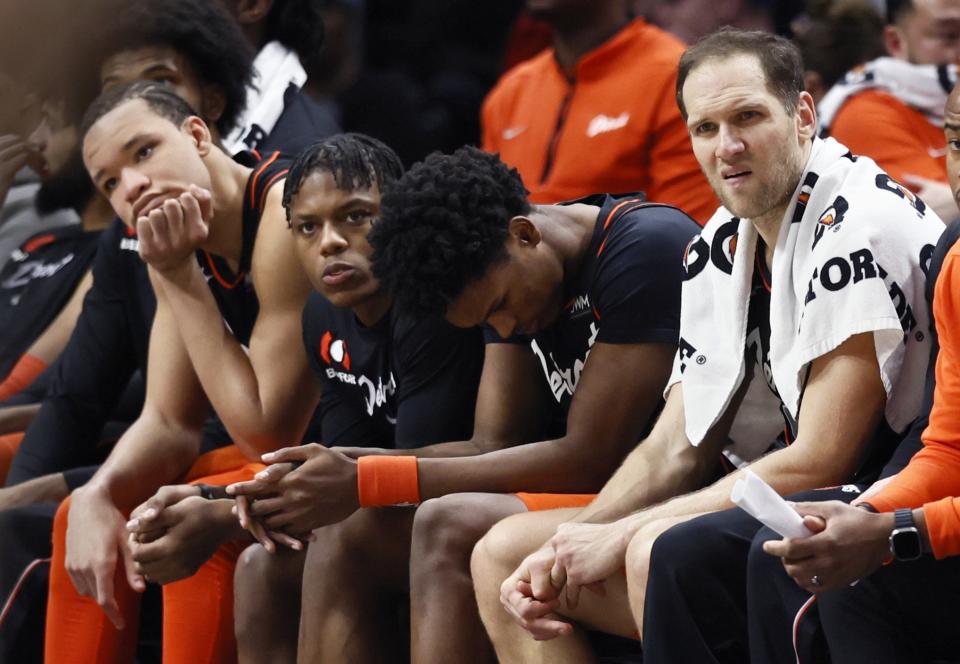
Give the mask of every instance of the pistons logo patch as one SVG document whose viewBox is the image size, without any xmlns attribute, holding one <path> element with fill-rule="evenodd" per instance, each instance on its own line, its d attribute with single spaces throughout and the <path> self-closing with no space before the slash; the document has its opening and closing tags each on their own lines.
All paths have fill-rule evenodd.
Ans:
<svg viewBox="0 0 960 664">
<path fill-rule="evenodd" d="M 349 371 L 351 367 L 351 362 L 346 342 L 339 339 L 334 339 L 332 333 L 328 331 L 322 335 L 320 344 L 318 349 L 320 356 L 326 364 L 331 365 L 335 363 L 340 365 Z"/>
</svg>

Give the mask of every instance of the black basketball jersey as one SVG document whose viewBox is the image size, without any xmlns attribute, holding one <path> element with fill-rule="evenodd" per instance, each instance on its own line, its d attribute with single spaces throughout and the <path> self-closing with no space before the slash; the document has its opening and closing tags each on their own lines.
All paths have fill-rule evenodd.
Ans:
<svg viewBox="0 0 960 664">
<path fill-rule="evenodd" d="M 78 225 L 70 225 L 34 235 L 13 252 L 0 274 L 0 379 L 8 374 L 18 360 L 53 321 L 67 303 L 94 259 L 100 231 L 83 231 Z"/>
<path fill-rule="evenodd" d="M 320 411 L 323 440 L 327 445 L 372 446 L 411 448 L 433 443 L 468 439 L 472 434 L 475 403 L 483 361 L 483 340 L 479 329 L 465 330 L 454 327 L 438 316 L 416 320 L 391 310 L 375 325 L 364 327 L 349 308 L 337 308 L 318 293 L 312 293 L 303 315 L 303 338 L 310 364 L 321 385 Z"/>
</svg>

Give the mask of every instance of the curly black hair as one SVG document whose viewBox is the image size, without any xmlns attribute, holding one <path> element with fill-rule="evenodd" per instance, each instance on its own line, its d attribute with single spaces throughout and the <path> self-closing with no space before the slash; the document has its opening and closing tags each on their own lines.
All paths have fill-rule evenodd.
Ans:
<svg viewBox="0 0 960 664">
<path fill-rule="evenodd" d="M 225 136 L 233 129 L 246 104 L 247 87 L 253 76 L 253 50 L 237 23 L 216 0 L 125 0 L 118 5 L 115 0 L 107 3 L 103 12 L 101 29 L 91 40 L 91 61 L 98 70 L 104 60 L 119 52 L 151 46 L 169 47 L 184 57 L 202 84 L 217 86 L 223 93 L 225 103 L 223 113 L 215 124 L 221 135 Z"/>
<path fill-rule="evenodd" d="M 368 189 L 375 183 L 381 192 L 403 175 L 403 164 L 394 151 L 378 139 L 360 133 L 342 133 L 321 139 L 300 152 L 291 166 L 285 180 L 282 201 L 289 225 L 291 218 L 291 207 L 305 179 L 314 172 L 323 171 L 331 174 L 338 189 L 346 191 L 359 188 Z"/>
<path fill-rule="evenodd" d="M 266 40 L 276 40 L 295 52 L 304 63 L 305 68 L 309 69 L 308 65 L 317 59 L 322 48 L 325 32 L 322 14 L 324 0 L 275 0 L 265 19 L 264 34 Z"/>
<path fill-rule="evenodd" d="M 491 266 L 506 257 L 505 243 L 511 218 L 530 213 L 531 207 L 519 173 L 501 162 L 498 156 L 467 146 L 448 155 L 435 153 L 415 165 L 384 194 L 381 204 L 381 215 L 368 237 L 373 249 L 374 272 L 383 287 L 393 296 L 395 306 L 415 316 L 443 313 L 471 281 L 481 278 Z"/>
</svg>

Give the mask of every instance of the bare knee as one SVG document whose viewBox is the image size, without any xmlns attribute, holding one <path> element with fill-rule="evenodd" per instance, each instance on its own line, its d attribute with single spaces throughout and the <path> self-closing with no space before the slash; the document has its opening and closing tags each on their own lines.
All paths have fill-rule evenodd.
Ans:
<svg viewBox="0 0 960 664">
<path fill-rule="evenodd" d="M 456 565 L 466 574 L 472 551 L 477 542 L 497 521 L 521 508 L 512 497 L 483 494 L 454 494 L 424 502 L 417 510 L 413 530 L 413 545 L 417 553 L 411 557 L 416 564 L 422 563 L 436 569 L 437 565 L 449 564 Z"/>
<path fill-rule="evenodd" d="M 245 549 L 238 558 L 234 574 L 235 614 L 239 622 L 248 613 L 256 614 L 262 607 L 263 598 L 274 595 L 290 597 L 290 593 L 299 594 L 303 568 L 304 553 L 282 550 L 272 555 L 259 544 L 253 544 Z"/>
</svg>

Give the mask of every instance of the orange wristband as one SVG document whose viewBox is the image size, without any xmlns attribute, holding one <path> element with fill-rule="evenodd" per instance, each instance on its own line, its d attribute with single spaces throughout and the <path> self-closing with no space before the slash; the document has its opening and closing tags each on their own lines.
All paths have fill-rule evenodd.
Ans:
<svg viewBox="0 0 960 664">
<path fill-rule="evenodd" d="M 373 507 L 403 504 L 415 504 L 420 503 L 417 458 L 412 456 L 384 456 L 363 456 L 358 459 L 357 476 L 359 502 L 362 507 Z"/>
<path fill-rule="evenodd" d="M 12 369 L 0 386 L 0 400 L 6 399 L 21 391 L 27 387 L 47 368 L 47 364 L 42 360 L 29 354 L 24 354 Z"/>
</svg>

